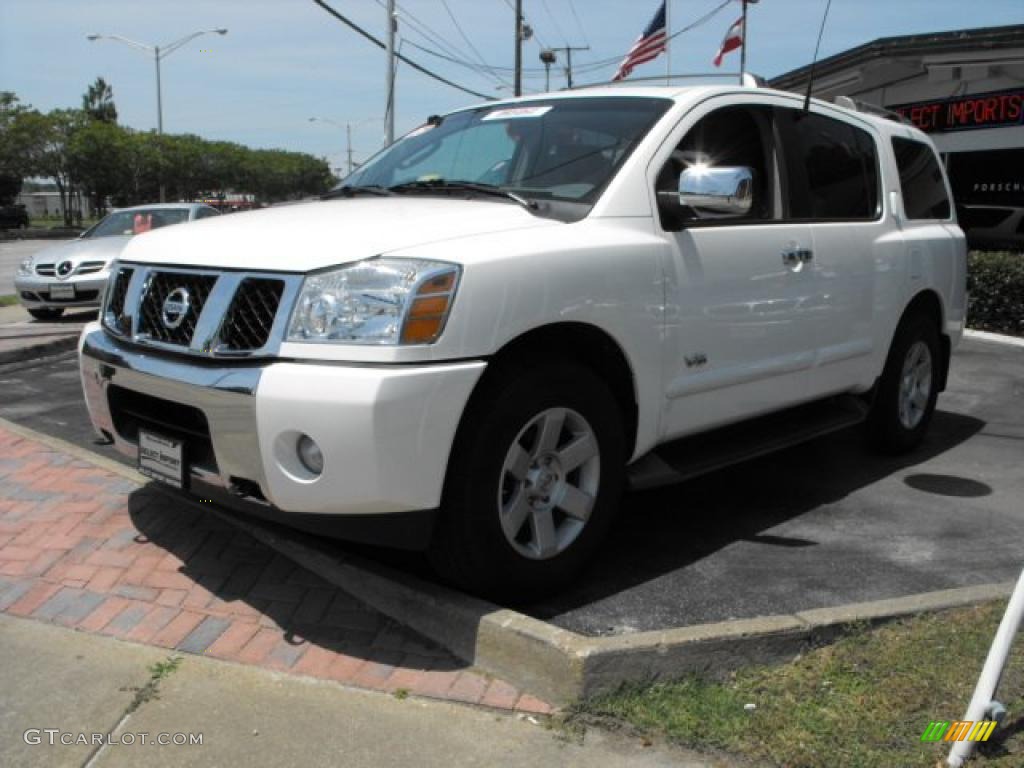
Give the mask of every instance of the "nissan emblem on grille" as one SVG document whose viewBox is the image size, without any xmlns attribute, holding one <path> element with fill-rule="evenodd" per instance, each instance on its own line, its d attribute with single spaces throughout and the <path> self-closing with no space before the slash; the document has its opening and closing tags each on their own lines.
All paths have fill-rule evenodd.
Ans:
<svg viewBox="0 0 1024 768">
<path fill-rule="evenodd" d="M 73 266 L 71 261 L 62 261 L 57 267 L 57 274 L 62 277 L 66 277 L 68 275 L 72 272 Z"/>
<path fill-rule="evenodd" d="M 183 287 L 178 287 L 169 294 L 162 305 L 161 318 L 167 328 L 173 330 L 181 326 L 187 316 L 190 306 L 190 298 L 188 290 Z"/>
</svg>

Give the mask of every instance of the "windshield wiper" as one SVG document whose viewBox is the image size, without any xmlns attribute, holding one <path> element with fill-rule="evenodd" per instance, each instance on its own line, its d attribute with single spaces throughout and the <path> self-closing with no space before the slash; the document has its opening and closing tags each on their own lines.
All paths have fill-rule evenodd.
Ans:
<svg viewBox="0 0 1024 768">
<path fill-rule="evenodd" d="M 363 186 L 351 185 L 338 187 L 323 194 L 320 199 L 325 200 L 337 198 L 350 198 L 360 194 L 369 194 L 377 196 L 392 196 L 393 193 L 387 188 L 377 185 L 367 185 Z"/>
<path fill-rule="evenodd" d="M 418 190 L 464 190 L 512 200 L 528 210 L 532 211 L 538 209 L 538 203 L 498 186 L 483 183 L 455 180 L 431 179 L 405 182 L 388 187 L 389 191 Z"/>
</svg>

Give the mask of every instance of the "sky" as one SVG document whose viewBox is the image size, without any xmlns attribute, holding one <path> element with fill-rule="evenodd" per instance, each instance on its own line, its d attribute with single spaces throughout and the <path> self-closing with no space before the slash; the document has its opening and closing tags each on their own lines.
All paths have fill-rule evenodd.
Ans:
<svg viewBox="0 0 1024 768">
<path fill-rule="evenodd" d="M 364 159 L 382 146 L 385 101 L 385 57 L 382 51 L 327 14 L 311 0 L 0 0 L 0 90 L 14 91 L 22 101 L 42 110 L 80 105 L 82 94 L 98 75 L 112 84 L 120 123 L 141 130 L 156 128 L 155 70 L 152 55 L 111 40 L 87 41 L 89 33 L 121 36 L 152 45 L 166 45 L 197 30 L 226 27 L 228 35 L 202 35 L 162 61 L 164 130 L 259 147 L 304 151 L 328 159 L 333 168 L 345 165 L 345 122 L 351 123 L 356 161 Z M 510 97 L 514 39 L 512 0 L 398 0 L 398 37 L 402 54 L 471 90 L 500 98 Z M 590 46 L 573 54 L 576 84 L 609 80 L 616 68 L 615 62 L 586 72 L 586 64 L 621 57 L 656 11 L 660 0 L 524 0 L 524 14 L 535 35 L 524 44 L 525 91 L 544 90 L 544 71 L 538 57 L 543 47 Z M 885 36 L 1024 23 L 1024 1 L 1014 0 L 834 0 L 821 44 L 822 58 Z M 810 62 L 825 0 L 762 0 L 749 10 L 748 70 L 770 78 Z M 422 123 L 427 116 L 481 101 L 399 64 L 396 89 L 396 131 L 398 135 Z M 713 72 L 711 61 L 729 25 L 740 15 L 740 2 L 734 0 L 710 20 L 672 40 L 673 73 Z M 379 38 L 384 38 L 386 12 L 382 0 L 326 0 L 329 4 Z M 723 0 L 670 0 L 670 27 L 674 33 L 720 5 Z M 665 73 L 664 58 L 637 68 L 633 77 Z M 430 55 L 415 44 L 439 53 L 445 45 L 453 58 L 477 63 L 475 69 Z M 552 88 L 564 86 L 564 53 L 551 70 Z M 738 53 L 726 57 L 721 72 L 737 71 Z M 481 73 L 482 64 L 499 69 Z"/>
</svg>

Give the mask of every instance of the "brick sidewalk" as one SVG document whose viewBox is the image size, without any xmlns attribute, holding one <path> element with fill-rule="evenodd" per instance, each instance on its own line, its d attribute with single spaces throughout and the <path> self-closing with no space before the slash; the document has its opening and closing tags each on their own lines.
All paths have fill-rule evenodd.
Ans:
<svg viewBox="0 0 1024 768">
<path fill-rule="evenodd" d="M 475 672 L 441 648 L 397 624 L 219 518 L 180 502 L 150 485 L 141 487 L 95 466 L 0 428 L 0 611 L 132 641 L 390 692 L 404 690 L 417 695 L 538 713 L 549 713 L 551 707 L 503 682 Z"/>
</svg>

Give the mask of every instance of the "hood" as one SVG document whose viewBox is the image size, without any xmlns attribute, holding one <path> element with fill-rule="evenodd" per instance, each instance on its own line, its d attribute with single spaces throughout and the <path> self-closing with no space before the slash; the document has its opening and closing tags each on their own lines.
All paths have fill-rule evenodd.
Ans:
<svg viewBox="0 0 1024 768">
<path fill-rule="evenodd" d="M 109 261 L 117 257 L 128 242 L 132 239 L 131 235 L 117 235 L 105 237 L 78 239 L 49 246 L 37 251 L 33 256 L 33 264 L 58 264 L 69 259 L 76 266 L 84 261 Z"/>
<path fill-rule="evenodd" d="M 183 227 L 169 227 L 138 236 L 125 248 L 122 258 L 127 261 L 254 270 L 305 272 L 427 244 L 482 234 L 559 225 L 556 221 L 538 218 L 512 202 L 404 195 L 400 197 L 339 199 L 298 204 L 205 219 Z"/>
</svg>

